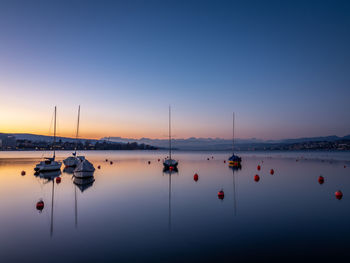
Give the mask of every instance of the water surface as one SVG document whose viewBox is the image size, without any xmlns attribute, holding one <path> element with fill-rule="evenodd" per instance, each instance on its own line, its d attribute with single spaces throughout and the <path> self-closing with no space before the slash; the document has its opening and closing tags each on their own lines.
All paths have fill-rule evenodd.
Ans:
<svg viewBox="0 0 350 263">
<path fill-rule="evenodd" d="M 179 172 L 170 174 L 162 172 L 162 163 L 157 161 L 167 156 L 164 152 L 122 151 L 91 151 L 83 153 L 96 166 L 101 166 L 94 174 L 95 181 L 85 187 L 75 185 L 71 174 L 62 171 L 60 183 L 34 176 L 33 168 L 43 154 L 39 152 L 0 152 L 0 159 L 0 262 L 211 262 L 219 260 L 224 262 L 271 261 L 331 261 L 349 258 L 347 251 L 350 247 L 350 212 L 349 208 L 350 178 L 349 153 L 281 153 L 242 153 L 242 169 L 233 170 L 223 161 L 229 157 L 229 153 L 189 152 L 175 152 L 175 158 L 179 160 Z M 42 199 L 45 205 L 41 212 L 36 209 L 36 203 Z M 333 194 L 340 189 L 345 196 L 338 201 Z M 223 188 L 225 195 L 223 200 L 218 199 L 217 192 Z M 69 152 L 58 152 L 58 160 L 68 156 Z M 322 174 L 325 178 L 324 184 L 318 184 L 318 178 Z M 198 172 L 199 180 L 194 182 L 193 174 Z M 253 180 L 256 173 L 261 179 L 257 182 Z M 263 168 L 257 172 L 258 163 Z M 274 175 L 270 175 L 270 169 L 274 169 Z M 21 175 L 22 170 L 26 171 L 26 175 Z M 106 158 L 114 163 L 105 162 Z"/>
</svg>

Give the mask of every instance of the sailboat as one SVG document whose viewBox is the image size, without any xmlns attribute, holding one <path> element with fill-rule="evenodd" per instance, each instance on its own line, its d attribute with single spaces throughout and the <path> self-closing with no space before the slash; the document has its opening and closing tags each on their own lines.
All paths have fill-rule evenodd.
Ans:
<svg viewBox="0 0 350 263">
<path fill-rule="evenodd" d="M 169 105 L 169 158 L 165 159 L 163 163 L 164 167 L 164 170 L 173 170 L 177 169 L 178 163 L 177 161 L 172 159 L 171 150 L 172 147 L 171 142 L 171 109 Z"/>
<path fill-rule="evenodd" d="M 78 113 L 77 125 L 76 134 L 76 139 L 74 153 L 73 151 L 72 156 L 70 156 L 64 160 L 63 161 L 64 165 L 67 167 L 74 167 L 78 166 L 80 162 L 84 160 L 86 158 L 83 156 L 77 156 L 77 152 L 78 138 L 79 131 L 80 115 L 80 106 L 79 104 Z"/>
<path fill-rule="evenodd" d="M 49 158 L 44 158 L 47 160 L 43 161 L 42 160 L 39 164 L 38 163 L 34 169 L 37 172 L 53 171 L 60 170 L 62 163 L 57 161 L 55 161 L 55 153 L 56 135 L 56 116 L 57 110 L 55 105 L 54 114 L 54 130 L 53 149 L 53 157 Z"/>
<path fill-rule="evenodd" d="M 239 167 L 241 166 L 241 157 L 238 156 L 234 154 L 234 124 L 235 116 L 233 112 L 233 125 L 232 142 L 232 156 L 228 159 L 229 163 L 230 166 L 234 166 Z"/>
</svg>

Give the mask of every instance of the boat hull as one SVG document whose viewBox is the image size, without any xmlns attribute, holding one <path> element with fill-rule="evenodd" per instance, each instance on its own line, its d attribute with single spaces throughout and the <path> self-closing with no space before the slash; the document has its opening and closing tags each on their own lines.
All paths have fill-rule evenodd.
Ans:
<svg viewBox="0 0 350 263">
<path fill-rule="evenodd" d="M 164 170 L 177 169 L 178 163 L 176 160 L 168 160 L 170 159 L 166 160 L 163 162 Z"/>
<path fill-rule="evenodd" d="M 84 159 L 85 161 L 85 157 L 84 156 L 80 156 L 74 157 L 76 156 L 71 156 L 63 160 L 64 165 L 67 167 L 75 167 L 79 165 Z"/>
<path fill-rule="evenodd" d="M 62 163 L 60 162 L 57 162 L 49 164 L 41 163 L 39 164 L 33 169 L 38 172 L 57 171 L 61 169 L 61 167 Z"/>
<path fill-rule="evenodd" d="M 75 171 L 74 173 L 74 177 L 82 179 L 87 178 L 93 177 L 94 173 L 94 171 Z"/>
<path fill-rule="evenodd" d="M 237 161 L 229 161 L 229 165 L 232 166 L 236 166 L 237 167 L 241 166 L 241 162 Z"/>
</svg>

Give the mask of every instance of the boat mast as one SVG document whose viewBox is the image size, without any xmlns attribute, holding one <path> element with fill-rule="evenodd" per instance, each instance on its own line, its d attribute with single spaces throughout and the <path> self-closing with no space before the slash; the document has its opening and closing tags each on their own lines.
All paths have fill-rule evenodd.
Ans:
<svg viewBox="0 0 350 263">
<path fill-rule="evenodd" d="M 54 116 L 54 134 L 53 147 L 53 151 L 54 151 L 53 155 L 53 159 L 55 159 L 55 150 L 56 134 L 56 112 L 57 110 L 55 105 Z"/>
<path fill-rule="evenodd" d="M 75 147 L 74 156 L 76 156 L 77 147 L 78 141 L 79 125 L 80 121 L 80 106 L 79 104 L 78 113 L 77 125 L 76 134 L 76 140 Z"/>
<path fill-rule="evenodd" d="M 235 115 L 233 111 L 233 122 L 232 137 L 232 152 L 234 155 L 234 123 Z"/>
<path fill-rule="evenodd" d="M 169 157 L 171 161 L 171 108 L 169 104 Z"/>
</svg>

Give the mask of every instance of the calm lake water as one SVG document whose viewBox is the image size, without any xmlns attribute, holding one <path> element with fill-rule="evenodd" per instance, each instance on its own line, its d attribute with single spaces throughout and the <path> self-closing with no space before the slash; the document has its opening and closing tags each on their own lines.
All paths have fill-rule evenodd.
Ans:
<svg viewBox="0 0 350 263">
<path fill-rule="evenodd" d="M 83 153 L 97 168 L 94 175 L 95 181 L 82 187 L 75 185 L 71 174 L 62 171 L 60 183 L 35 176 L 33 168 L 42 156 L 42 152 L 0 152 L 0 262 L 215 262 L 248 262 L 323 261 L 334 262 L 337 258 L 349 263 L 350 233 L 350 153 L 309 153 L 265 153 L 241 153 L 243 160 L 241 170 L 233 170 L 223 161 L 229 157 L 229 153 L 189 152 L 175 152 L 174 156 L 179 162 L 179 171 L 171 174 L 162 172 L 162 158 L 166 157 L 166 152 L 118 151 L 91 151 Z M 344 195 L 341 200 L 336 200 L 334 192 L 340 189 Z M 42 199 L 45 203 L 42 211 L 36 209 L 36 203 Z M 223 200 L 218 199 L 217 192 L 223 188 L 225 195 Z M 58 152 L 58 160 L 68 156 L 69 152 Z M 326 179 L 322 185 L 317 181 L 320 174 Z M 199 176 L 198 182 L 192 177 L 196 172 Z M 253 178 L 256 174 L 261 178 L 257 183 Z M 274 169 L 274 175 L 270 175 L 270 169 Z M 21 175 L 22 170 L 26 171 L 26 175 Z M 262 170 L 256 171 L 259 164 Z M 105 162 L 106 158 L 114 163 Z"/>
</svg>

